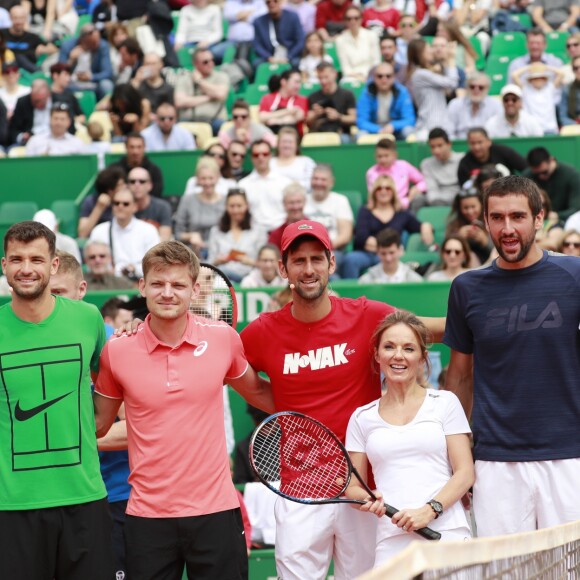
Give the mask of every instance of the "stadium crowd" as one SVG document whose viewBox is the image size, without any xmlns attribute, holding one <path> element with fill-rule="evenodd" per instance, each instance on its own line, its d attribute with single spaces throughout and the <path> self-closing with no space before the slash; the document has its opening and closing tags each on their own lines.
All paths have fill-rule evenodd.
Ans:
<svg viewBox="0 0 580 580">
<path fill-rule="evenodd" d="M 80 203 L 76 238 L 59 233 L 59 214 L 42 207 L 32 218 L 53 232 L 62 265 L 51 281 L 52 293 L 82 300 L 87 291 L 136 289 L 144 275 L 143 259 L 161 244 L 179 240 L 202 261 L 215 264 L 242 288 L 275 287 L 270 309 L 278 310 L 292 299 L 288 264 L 278 265 L 288 251 L 286 227 L 308 220 L 324 225 L 323 245 L 332 255 L 331 279 L 357 280 L 361 284 L 449 281 L 498 257 L 497 246 L 485 225 L 484 191 L 496 180 L 514 173 L 528 176 L 540 189 L 545 220 L 534 236 L 539 248 L 580 257 L 580 171 L 556 158 L 539 140 L 544 136 L 580 134 L 580 3 L 576 0 L 475 0 L 374 0 L 357 3 L 346 0 L 227 0 L 218 3 L 207 0 L 0 0 L 0 158 L 94 154 L 100 161 L 93 191 Z M 365 175 L 366 191 L 359 197 L 341 191 L 332 164 L 317 163 L 308 155 L 309 145 L 374 146 L 374 163 L 351 168 Z M 115 521 L 123 520 L 128 497 L 128 455 L 111 433 L 99 440 L 103 472 Z M 202 150 L 183 192 L 165 192 L 163 171 L 148 155 L 153 152 Z M 131 322 L 133 306 L 118 297 L 104 306 L 101 314 L 110 328 Z M 416 167 L 398 156 L 398 143 L 424 141 L 432 153 Z M 235 450 L 234 482 L 244 484 L 254 479 L 248 467 L 248 440 Z M 505 142 L 507 138 L 538 137 L 538 143 L 523 156 Z M 456 139 L 468 142 L 465 154 L 454 150 Z M 254 352 L 247 359 L 258 369 L 262 353 Z M 1 277 L 0 294 L 11 293 L 6 277 Z M 109 417 L 124 424 L 124 407 Z M 232 355 L 232 369 L 238 373 L 243 362 Z M 106 165 L 106 154 L 119 154 L 119 160 Z M 102 392 L 115 398 L 117 391 L 105 385 Z M 116 555 L 119 570 L 124 567 L 123 551 Z M 250 408 L 253 418 L 263 418 L 258 409 Z M 58 279 L 70 272 L 72 282 Z"/>
</svg>

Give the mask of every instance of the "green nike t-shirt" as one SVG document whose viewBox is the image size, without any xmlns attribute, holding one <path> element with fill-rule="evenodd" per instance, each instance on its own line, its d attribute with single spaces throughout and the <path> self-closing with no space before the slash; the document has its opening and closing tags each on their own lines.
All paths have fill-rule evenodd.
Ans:
<svg viewBox="0 0 580 580">
<path fill-rule="evenodd" d="M 21 320 L 14 313 L 10 304 L 0 307 L 0 510 L 26 510 L 84 503 L 104 498 L 106 490 L 100 473 L 91 390 L 91 370 L 97 371 L 100 353 L 105 341 L 104 324 L 98 309 L 93 305 L 56 296 L 54 311 L 41 323 L 32 323 Z"/>
</svg>

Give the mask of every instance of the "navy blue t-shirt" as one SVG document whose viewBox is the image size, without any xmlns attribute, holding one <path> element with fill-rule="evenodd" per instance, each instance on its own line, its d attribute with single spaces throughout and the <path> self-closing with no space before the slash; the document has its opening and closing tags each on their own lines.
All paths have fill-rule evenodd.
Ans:
<svg viewBox="0 0 580 580">
<path fill-rule="evenodd" d="M 492 461 L 532 461 L 580 458 L 580 258 L 544 253 L 543 259 L 527 268 L 512 270 L 501 269 L 496 264 L 462 274 L 454 280 L 450 292 L 444 343 L 456 351 L 474 355 L 474 399 L 472 419 L 476 459 Z"/>
</svg>

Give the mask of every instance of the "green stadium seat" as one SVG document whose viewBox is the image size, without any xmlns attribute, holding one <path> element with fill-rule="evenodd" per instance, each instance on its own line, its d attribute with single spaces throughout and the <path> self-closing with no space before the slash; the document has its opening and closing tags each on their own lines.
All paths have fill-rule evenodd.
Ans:
<svg viewBox="0 0 580 580">
<path fill-rule="evenodd" d="M 446 206 L 433 206 L 431 207 L 424 207 L 420 208 L 417 214 L 417 219 L 422 222 L 427 222 L 431 224 L 435 231 L 445 230 L 450 211 L 450 208 Z"/>
<path fill-rule="evenodd" d="M 290 69 L 291 65 L 288 63 L 261 63 L 258 67 L 256 71 L 255 80 L 255 84 L 260 85 L 267 85 L 270 77 L 276 74 L 278 75 L 285 71 Z"/>
<path fill-rule="evenodd" d="M 490 49 L 490 55 L 509 55 L 513 57 L 524 55 L 527 51 L 526 46 L 526 35 L 522 32 L 506 32 L 502 33 L 497 33 L 492 37 Z"/>
<path fill-rule="evenodd" d="M 473 35 L 469 37 L 469 40 L 474 49 L 477 54 L 477 59 L 475 63 L 477 70 L 484 70 L 486 62 L 485 56 L 482 49 L 481 44 L 479 37 Z"/>
<path fill-rule="evenodd" d="M 180 67 L 184 68 L 188 70 L 193 70 L 192 55 L 195 49 L 192 47 L 188 47 L 186 46 L 181 48 L 177 51 L 177 55 Z"/>
<path fill-rule="evenodd" d="M 361 192 L 356 190 L 336 190 L 336 192 L 346 196 L 352 209 L 355 220 L 358 214 L 358 212 L 363 203 L 363 198 Z"/>
<path fill-rule="evenodd" d="M 560 32 L 554 31 L 546 34 L 546 52 L 554 54 L 566 53 L 566 43 L 569 36 L 569 32 Z"/>
<path fill-rule="evenodd" d="M 173 22 L 173 27 L 171 33 L 175 34 L 178 26 L 179 20 L 180 11 L 176 10 L 178 11 L 172 11 L 171 14 Z"/>
<path fill-rule="evenodd" d="M 244 98 L 248 103 L 250 105 L 258 105 L 263 95 L 267 94 L 269 91 L 268 86 L 264 84 L 260 85 L 256 84 L 250 84 L 246 89 L 244 94 Z"/>
<path fill-rule="evenodd" d="M 523 26 L 527 28 L 531 28 L 533 26 L 533 22 L 530 14 L 528 13 L 521 13 L 519 14 L 514 14 L 510 15 L 510 18 L 515 21 L 518 22 Z"/>
<path fill-rule="evenodd" d="M 318 83 L 317 83 L 306 82 L 302 83 L 301 88 L 299 92 L 299 94 L 307 97 L 314 92 L 320 90 L 320 84 Z"/>
<path fill-rule="evenodd" d="M 341 68 L 336 49 L 335 43 L 331 42 L 326 42 L 324 46 L 325 53 L 331 57 L 334 65 L 336 69 L 340 72 Z"/>
<path fill-rule="evenodd" d="M 512 57 L 505 55 L 489 55 L 487 61 L 485 71 L 490 78 L 491 82 L 489 93 L 491 95 L 499 95 L 502 88 L 507 82 L 507 73 Z"/>
<path fill-rule="evenodd" d="M 359 81 L 353 80 L 341 80 L 339 84 L 343 88 L 349 90 L 353 92 L 356 99 L 357 99 L 365 86 L 365 83 Z"/>
<path fill-rule="evenodd" d="M 223 58 L 222 63 L 231 63 L 234 61 L 236 53 L 236 47 L 234 46 L 230 46 L 225 50 Z"/>
<path fill-rule="evenodd" d="M 56 200 L 52 203 L 50 208 L 56 216 L 59 222 L 59 231 L 74 238 L 77 238 L 78 213 L 78 209 L 74 200 Z"/>
<path fill-rule="evenodd" d="M 0 222 L 5 223 L 14 223 L 27 220 L 31 220 L 34 215 L 38 210 L 38 206 L 35 202 L 23 201 L 19 202 L 15 201 L 0 203 Z"/>
<path fill-rule="evenodd" d="M 87 119 L 88 119 L 95 109 L 96 105 L 96 96 L 94 91 L 78 91 L 74 93 L 74 94 L 78 101 L 83 112 Z"/>
<path fill-rule="evenodd" d="M 429 249 L 422 241 L 420 233 L 413 233 L 408 237 L 407 242 L 404 249 L 408 252 L 429 252 Z M 436 244 L 440 245 L 443 241 L 444 237 L 444 231 L 436 231 L 434 236 Z"/>
</svg>

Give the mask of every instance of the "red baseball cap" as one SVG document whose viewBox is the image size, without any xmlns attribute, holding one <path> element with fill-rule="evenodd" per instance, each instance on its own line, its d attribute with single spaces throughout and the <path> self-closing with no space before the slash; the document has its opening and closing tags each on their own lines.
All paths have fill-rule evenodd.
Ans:
<svg viewBox="0 0 580 580">
<path fill-rule="evenodd" d="M 285 252 L 292 243 L 300 236 L 311 236 L 317 239 L 327 250 L 332 251 L 332 245 L 327 230 L 321 223 L 310 220 L 302 220 L 288 225 L 284 230 L 281 242 L 281 251 Z"/>
</svg>

